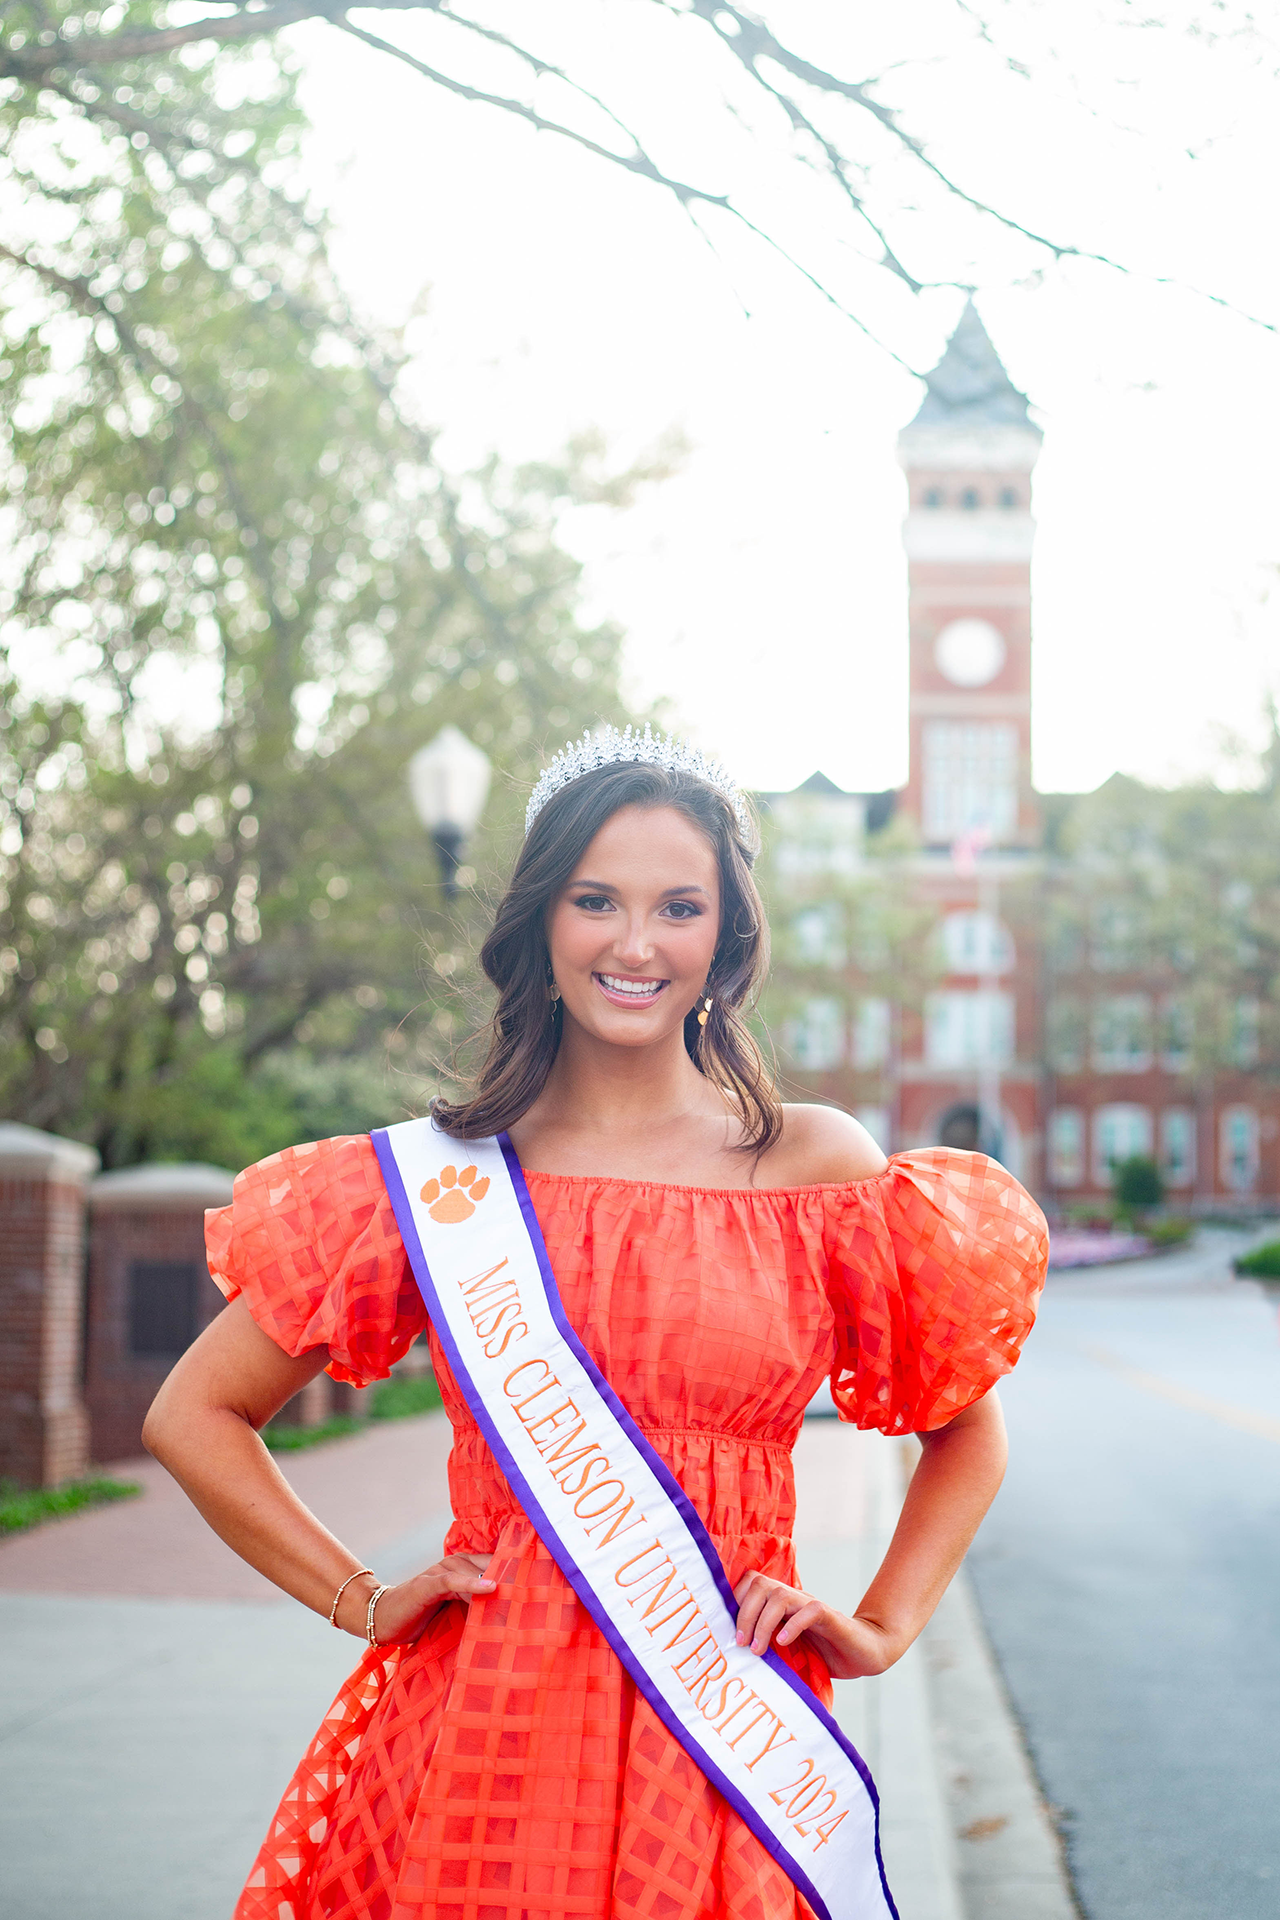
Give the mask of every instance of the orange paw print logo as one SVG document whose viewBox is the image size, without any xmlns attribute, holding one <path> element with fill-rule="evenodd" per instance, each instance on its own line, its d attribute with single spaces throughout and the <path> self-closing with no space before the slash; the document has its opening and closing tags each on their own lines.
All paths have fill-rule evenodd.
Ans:
<svg viewBox="0 0 1280 1920">
<path fill-rule="evenodd" d="M 448 1164 L 422 1187 L 420 1197 L 431 1217 L 439 1223 L 450 1224 L 459 1223 L 471 1217 L 489 1189 L 489 1177 L 479 1177 L 476 1165 L 469 1165 L 460 1171 Z"/>
</svg>

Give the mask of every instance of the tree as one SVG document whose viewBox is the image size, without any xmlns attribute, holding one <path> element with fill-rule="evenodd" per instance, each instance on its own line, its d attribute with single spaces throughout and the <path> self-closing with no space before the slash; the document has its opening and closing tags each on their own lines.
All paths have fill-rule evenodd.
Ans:
<svg viewBox="0 0 1280 1920">
<path fill-rule="evenodd" d="M 7 365 L 0 400 L 6 725 L 0 760 L 4 899 L 0 912 L 0 1093 L 11 1116 L 94 1140 L 108 1166 L 175 1152 L 236 1161 L 299 1137 L 311 1112 L 331 1131 L 418 1093 L 449 1019 L 436 1000 L 468 967 L 466 918 L 448 919 L 402 781 L 408 754 L 449 720 L 463 726 L 518 782 L 545 743 L 618 708 L 616 631 L 578 618 L 578 567 L 555 540 L 565 506 L 616 501 L 662 461 L 618 475 L 588 440 L 555 465 L 450 478 L 436 462 L 432 435 L 399 405 L 397 342 L 364 332 L 328 274 L 322 225 L 296 195 L 293 81 L 280 63 L 205 43 L 118 70 L 109 100 L 51 75 L 41 85 L 54 99 L 37 139 L 18 87 L 0 114 L 7 192 L 23 187 L 29 240 L 0 250 Z M 162 685 L 180 675 L 200 696 L 203 725 L 161 720 Z M 499 782 L 487 827 L 496 848 L 516 819 L 516 788 Z M 397 1096 L 374 1065 L 389 1047 L 417 1074 Z M 52 14 L 18 8 L 34 32 Z M 61 663 L 36 692 L 46 655 Z M 434 969 L 420 979 L 424 932 Z"/>
<path fill-rule="evenodd" d="M 681 177 L 654 158 L 664 134 L 642 135 L 593 77 L 588 54 L 578 45 L 562 53 L 563 24 L 547 8 L 513 34 L 500 0 L 479 0 L 474 12 L 440 0 L 381 0 L 354 19 L 327 0 L 213 1 L 218 10 L 198 13 L 135 0 L 81 13 L 67 0 L 30 0 L 8 6 L 0 30 L 0 79 L 10 82 L 10 112 L 20 117 L 79 116 L 118 127 L 152 153 L 168 155 L 215 186 L 236 168 L 235 134 L 217 116 L 189 113 L 185 63 L 207 64 L 215 49 L 258 49 L 298 22 L 315 21 L 409 67 L 429 87 L 517 120 L 665 192 L 714 244 L 716 223 L 728 221 L 756 235 L 861 327 L 858 300 L 837 267 L 790 245 L 772 212 L 755 212 L 717 182 Z M 921 209 L 945 213 L 947 225 L 993 230 L 1010 244 L 1016 274 L 1068 257 L 1116 265 L 1067 236 L 1051 234 L 973 191 L 905 117 L 895 99 L 894 73 L 839 73 L 837 52 L 848 24 L 830 20 L 807 51 L 757 15 L 722 0 L 642 0 L 636 7 L 612 9 L 616 30 L 640 47 L 660 38 L 663 57 L 706 94 L 706 119 L 722 129 L 786 141 L 793 195 L 817 189 L 816 227 L 837 232 L 853 260 L 910 291 L 957 282 L 931 263 Z M 1206 43 L 1235 36 L 1268 47 L 1266 31 L 1246 6 L 1219 1 L 1171 22 Z M 958 12 L 975 48 L 1020 83 L 1029 70 L 981 10 L 958 0 Z M 1103 14 L 1117 30 L 1164 25 L 1161 19 L 1135 21 L 1119 0 Z M 34 243 L 17 251 L 30 261 L 40 252 Z M 540 106 L 550 89 L 554 111 Z"/>
</svg>

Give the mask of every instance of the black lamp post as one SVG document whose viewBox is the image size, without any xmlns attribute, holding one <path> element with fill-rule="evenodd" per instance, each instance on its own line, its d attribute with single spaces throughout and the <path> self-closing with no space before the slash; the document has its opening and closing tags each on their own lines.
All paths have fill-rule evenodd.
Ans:
<svg viewBox="0 0 1280 1920">
<path fill-rule="evenodd" d="M 457 874 L 465 844 L 480 819 L 489 790 L 491 767 L 488 756 L 453 725 L 447 725 L 426 745 L 412 756 L 407 769 L 411 795 L 417 814 L 430 835 L 438 855 L 445 897 L 450 900 L 457 894 Z"/>
</svg>

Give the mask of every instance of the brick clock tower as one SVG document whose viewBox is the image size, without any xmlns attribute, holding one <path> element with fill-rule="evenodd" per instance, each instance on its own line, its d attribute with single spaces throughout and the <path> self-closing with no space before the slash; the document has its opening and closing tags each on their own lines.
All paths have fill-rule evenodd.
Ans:
<svg viewBox="0 0 1280 1920">
<path fill-rule="evenodd" d="M 910 673 L 910 777 L 902 802 L 927 847 L 947 847 L 975 831 L 1000 846 L 1033 846 L 1039 828 L 1030 785 L 1032 473 L 1043 435 L 1029 418 L 1027 399 L 1011 384 L 972 302 L 968 303 L 938 367 L 927 377 L 928 395 L 897 443 L 910 490 L 905 542 L 909 565 Z"/>
<path fill-rule="evenodd" d="M 904 536 L 909 565 L 910 681 L 910 772 L 897 809 L 911 819 L 920 840 L 919 886 L 939 915 L 942 974 L 928 994 L 918 1029 L 904 1028 L 900 1075 L 900 1128 L 903 1144 L 942 1143 L 994 1151 L 1022 1178 L 1038 1177 L 1040 1129 L 1035 1008 L 1029 969 L 1000 913 L 1005 882 L 1025 870 L 1040 841 L 1040 824 L 1031 782 L 1031 475 L 1043 440 L 970 301 L 938 366 L 927 376 L 927 395 L 898 442 L 910 494 Z"/>
</svg>

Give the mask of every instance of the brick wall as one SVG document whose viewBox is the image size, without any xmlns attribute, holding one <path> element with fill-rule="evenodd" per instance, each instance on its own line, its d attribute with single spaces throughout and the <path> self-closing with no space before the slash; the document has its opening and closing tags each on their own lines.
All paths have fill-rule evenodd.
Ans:
<svg viewBox="0 0 1280 1920">
<path fill-rule="evenodd" d="M 0 1126 L 0 1477 L 25 1486 L 54 1485 L 82 1474 L 88 1458 L 88 1421 L 82 1394 L 82 1350 L 84 1319 L 84 1184 L 98 1157 L 91 1150 L 21 1126 Z"/>
</svg>

